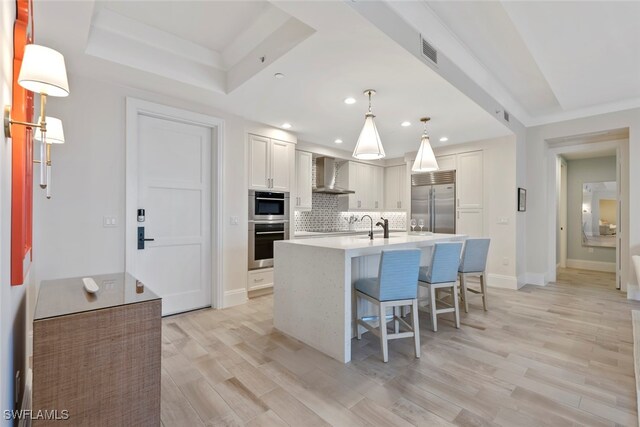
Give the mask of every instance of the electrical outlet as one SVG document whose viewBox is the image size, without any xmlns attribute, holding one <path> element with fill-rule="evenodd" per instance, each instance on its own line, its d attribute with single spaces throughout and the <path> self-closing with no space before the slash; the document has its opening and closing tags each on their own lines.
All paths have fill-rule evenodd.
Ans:
<svg viewBox="0 0 640 427">
<path fill-rule="evenodd" d="M 117 217 L 113 216 L 104 216 L 103 219 L 103 227 L 107 228 L 108 227 L 117 227 Z"/>
<path fill-rule="evenodd" d="M 504 225 L 510 224 L 509 223 L 509 218 L 507 217 L 498 217 L 497 222 L 497 224 Z"/>
<path fill-rule="evenodd" d="M 508 266 L 509 264 L 509 259 L 508 257 L 504 257 L 502 261 L 502 263 L 504 266 Z"/>
<path fill-rule="evenodd" d="M 590 247 L 588 249 L 588 253 L 594 253 L 594 248 Z"/>
<path fill-rule="evenodd" d="M 239 217 L 237 216 L 231 216 L 230 219 L 230 225 L 238 225 L 239 223 Z"/>
</svg>

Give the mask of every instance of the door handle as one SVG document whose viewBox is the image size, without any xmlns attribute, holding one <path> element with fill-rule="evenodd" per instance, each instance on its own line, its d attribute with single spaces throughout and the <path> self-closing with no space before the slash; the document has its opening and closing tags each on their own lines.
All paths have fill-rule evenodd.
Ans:
<svg viewBox="0 0 640 427">
<path fill-rule="evenodd" d="M 145 228 L 143 227 L 138 227 L 138 231 L 137 235 L 138 239 L 138 244 L 137 246 L 138 250 L 144 250 L 145 248 L 145 242 L 150 241 L 155 241 L 155 239 L 153 238 L 145 238 Z"/>
</svg>

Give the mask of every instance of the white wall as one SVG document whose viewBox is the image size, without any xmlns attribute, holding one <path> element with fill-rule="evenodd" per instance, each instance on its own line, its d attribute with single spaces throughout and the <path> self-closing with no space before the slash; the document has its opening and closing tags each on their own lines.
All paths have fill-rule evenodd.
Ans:
<svg viewBox="0 0 640 427">
<path fill-rule="evenodd" d="M 48 105 L 48 114 L 62 119 L 64 123 L 66 144 L 54 147 L 52 154 L 53 170 L 52 182 L 53 198 L 47 201 L 37 188 L 34 206 L 34 257 L 36 281 L 58 278 L 123 271 L 125 267 L 125 230 L 124 226 L 125 192 L 125 97 L 132 97 L 225 119 L 225 132 L 223 154 L 223 251 L 225 306 L 244 302 L 246 298 L 248 237 L 247 232 L 248 203 L 246 171 L 246 133 L 251 132 L 293 142 L 297 139 L 291 134 L 254 123 L 213 108 L 156 94 L 102 82 L 71 74 L 70 79 L 71 95 L 67 98 L 51 99 Z M 102 222 L 105 215 L 118 217 L 118 227 L 103 228 Z M 232 216 L 239 216 L 240 224 L 233 227 L 228 219 Z"/>
<path fill-rule="evenodd" d="M 526 226 L 526 254 L 527 278 L 529 283 L 544 284 L 555 269 L 555 257 L 550 261 L 549 252 L 555 247 L 551 240 L 556 232 L 549 233 L 550 225 L 548 198 L 548 155 L 549 149 L 546 140 L 554 138 L 578 135 L 613 129 L 629 128 L 629 139 L 628 150 L 625 154 L 629 163 L 628 175 L 622 177 L 628 184 L 628 210 L 623 206 L 623 223 L 629 223 L 627 230 L 622 232 L 622 247 L 623 267 L 621 272 L 623 289 L 629 288 L 630 292 L 635 292 L 638 284 L 634 273 L 630 270 L 631 256 L 640 254 L 640 222 L 628 219 L 640 217 L 640 169 L 636 166 L 640 158 L 640 109 L 633 109 L 624 111 L 527 128 L 526 162 L 527 166 L 528 208 Z"/>
<path fill-rule="evenodd" d="M 476 150 L 483 150 L 483 168 L 484 172 L 483 189 L 484 223 L 483 227 L 485 235 L 491 239 L 491 243 L 487 269 L 489 277 L 488 285 L 507 287 L 515 289 L 518 285 L 516 238 L 517 220 L 516 198 L 517 194 L 516 175 L 516 148 L 515 137 L 505 137 L 496 139 L 485 140 L 448 147 L 438 147 L 433 149 L 437 156 L 453 154 Z M 499 217 L 508 218 L 508 224 L 504 225 L 496 223 Z M 503 264 L 504 259 L 508 259 L 508 265 Z"/>
<path fill-rule="evenodd" d="M 578 260 L 611 263 L 615 270 L 616 254 L 615 248 L 597 247 L 588 248 L 582 244 L 583 202 L 583 184 L 589 182 L 616 181 L 616 157 L 611 157 L 567 160 L 567 196 L 568 204 L 567 225 L 568 241 L 567 256 L 569 260 Z M 594 230 L 598 231 L 599 208 L 598 201 L 592 204 L 592 221 L 595 226 Z M 617 200 L 617 194 L 613 193 L 611 197 Z"/>
</svg>

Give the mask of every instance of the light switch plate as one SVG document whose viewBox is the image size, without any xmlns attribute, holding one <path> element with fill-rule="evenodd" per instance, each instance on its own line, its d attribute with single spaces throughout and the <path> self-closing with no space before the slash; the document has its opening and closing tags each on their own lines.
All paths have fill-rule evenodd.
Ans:
<svg viewBox="0 0 640 427">
<path fill-rule="evenodd" d="M 230 225 L 239 225 L 239 217 L 237 216 L 231 216 L 230 219 Z"/>
<path fill-rule="evenodd" d="M 104 216 L 103 219 L 103 227 L 107 228 L 108 227 L 117 227 L 117 217 L 113 216 Z"/>
</svg>

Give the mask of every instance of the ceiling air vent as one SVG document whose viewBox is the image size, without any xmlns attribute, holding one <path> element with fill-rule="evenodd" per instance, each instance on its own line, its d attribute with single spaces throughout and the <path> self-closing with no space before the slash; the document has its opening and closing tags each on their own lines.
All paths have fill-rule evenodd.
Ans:
<svg viewBox="0 0 640 427">
<path fill-rule="evenodd" d="M 439 63 L 438 62 L 438 53 L 434 46 L 432 45 L 420 35 L 421 43 L 421 51 L 423 56 L 435 64 Z"/>
</svg>

